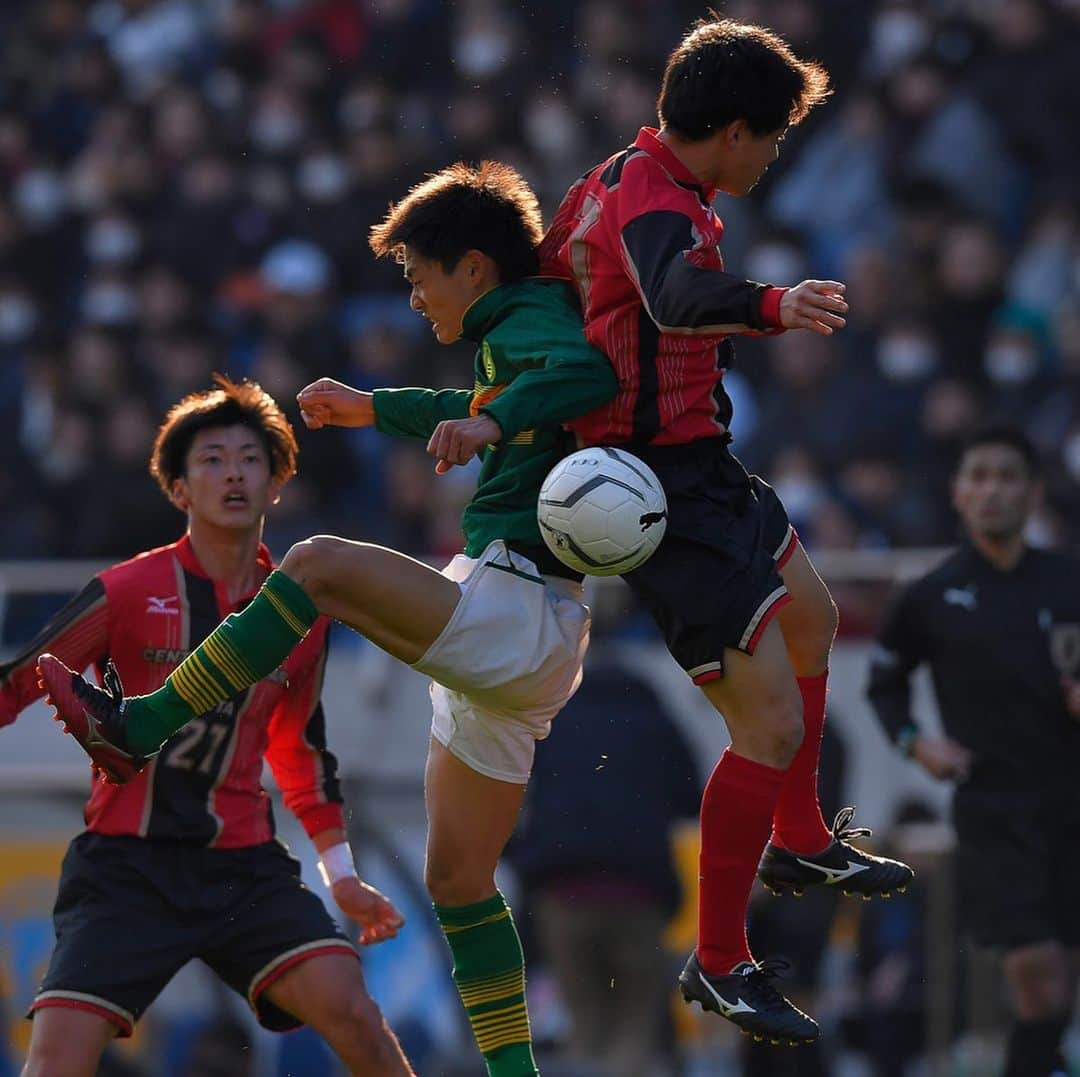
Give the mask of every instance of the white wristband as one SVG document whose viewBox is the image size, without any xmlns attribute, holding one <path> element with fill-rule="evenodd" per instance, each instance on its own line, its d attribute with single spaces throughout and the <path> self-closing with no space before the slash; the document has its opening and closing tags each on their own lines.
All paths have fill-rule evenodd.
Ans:
<svg viewBox="0 0 1080 1077">
<path fill-rule="evenodd" d="M 320 855 L 318 869 L 324 883 L 328 888 L 341 879 L 358 876 L 354 863 L 352 850 L 348 842 L 342 842 L 323 851 Z"/>
</svg>

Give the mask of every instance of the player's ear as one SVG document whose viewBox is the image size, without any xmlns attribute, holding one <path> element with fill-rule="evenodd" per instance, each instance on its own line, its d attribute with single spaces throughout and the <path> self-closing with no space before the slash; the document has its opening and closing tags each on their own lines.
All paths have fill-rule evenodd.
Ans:
<svg viewBox="0 0 1080 1077">
<path fill-rule="evenodd" d="M 173 480 L 169 493 L 169 499 L 174 506 L 181 511 L 186 513 L 190 507 L 190 496 L 187 484 L 185 478 L 181 476 Z"/>
<path fill-rule="evenodd" d="M 735 149 L 742 141 L 748 137 L 750 133 L 745 121 L 741 119 L 736 119 L 727 125 L 724 129 L 724 139 L 725 143 L 729 149 Z"/>
</svg>

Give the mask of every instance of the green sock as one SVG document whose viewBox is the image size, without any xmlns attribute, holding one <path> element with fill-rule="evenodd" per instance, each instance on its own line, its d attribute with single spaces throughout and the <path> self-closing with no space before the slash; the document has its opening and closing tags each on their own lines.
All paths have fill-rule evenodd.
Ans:
<svg viewBox="0 0 1080 1077">
<path fill-rule="evenodd" d="M 228 616 L 169 676 L 162 688 L 148 695 L 131 697 L 125 704 L 125 731 L 128 745 L 136 754 L 153 754 L 176 730 L 273 672 L 306 635 L 319 613 L 301 586 L 278 570 L 269 575 L 261 589 L 244 610 Z"/>
<path fill-rule="evenodd" d="M 453 977 L 470 1021 L 477 1044 L 485 1060 L 489 1077 L 540 1077 L 532 1052 L 531 1035 L 525 996 L 524 958 L 518 934 L 510 911 L 500 892 L 491 898 L 474 904 L 457 907 L 435 906 L 436 915 L 447 939 L 454 959 Z"/>
</svg>

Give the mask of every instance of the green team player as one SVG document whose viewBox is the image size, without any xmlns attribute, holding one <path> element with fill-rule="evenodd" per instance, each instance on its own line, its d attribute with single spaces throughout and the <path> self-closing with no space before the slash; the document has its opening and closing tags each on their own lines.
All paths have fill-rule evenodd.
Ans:
<svg viewBox="0 0 1080 1077">
<path fill-rule="evenodd" d="M 590 624 L 580 580 L 544 548 L 534 514 L 539 487 L 548 470 L 572 445 L 560 424 L 613 399 L 618 383 L 608 359 L 584 340 L 576 294 L 567 282 L 537 278 L 536 248 L 543 231 L 536 197 L 514 169 L 488 161 L 476 168 L 457 163 L 420 183 L 371 232 L 375 255 L 397 257 L 412 288 L 411 306 L 430 320 L 440 344 L 465 337 L 477 343 L 474 388 L 464 390 L 390 389 L 362 392 L 327 378 L 316 381 L 297 396 L 307 426 L 373 426 L 392 435 L 426 438 L 440 473 L 483 453 L 478 487 L 462 518 L 467 547 L 441 573 L 394 550 L 330 536 L 316 536 L 294 546 L 246 609 L 230 616 L 152 694 L 127 698 L 92 685 L 48 654 L 38 664 L 59 717 L 109 779 L 122 782 L 137 773 L 165 740 L 185 723 L 273 672 L 321 614 L 335 618 L 432 679 L 433 721 L 425 778 L 428 819 L 426 882 L 454 958 L 454 977 L 491 1077 L 535 1075 L 525 997 L 523 957 L 514 921 L 494 879 L 496 864 L 518 816 L 538 740 L 579 684 Z"/>
</svg>

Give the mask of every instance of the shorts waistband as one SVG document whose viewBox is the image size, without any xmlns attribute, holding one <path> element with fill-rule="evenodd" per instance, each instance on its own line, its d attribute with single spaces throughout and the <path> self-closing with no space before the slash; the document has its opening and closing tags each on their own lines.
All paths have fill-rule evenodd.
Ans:
<svg viewBox="0 0 1080 1077">
<path fill-rule="evenodd" d="M 506 546 L 512 551 L 530 560 L 535 564 L 541 575 L 557 576 L 578 583 L 582 582 L 584 577 L 559 560 L 547 547 L 542 545 L 538 546 L 518 541 L 506 541 Z"/>
<path fill-rule="evenodd" d="M 700 459 L 704 456 L 730 455 L 729 446 L 733 439 L 730 432 L 725 431 L 718 435 L 678 444 L 655 445 L 649 444 L 638 445 L 627 443 L 624 448 L 638 456 L 647 463 L 655 462 L 660 464 L 673 463 Z"/>
</svg>

